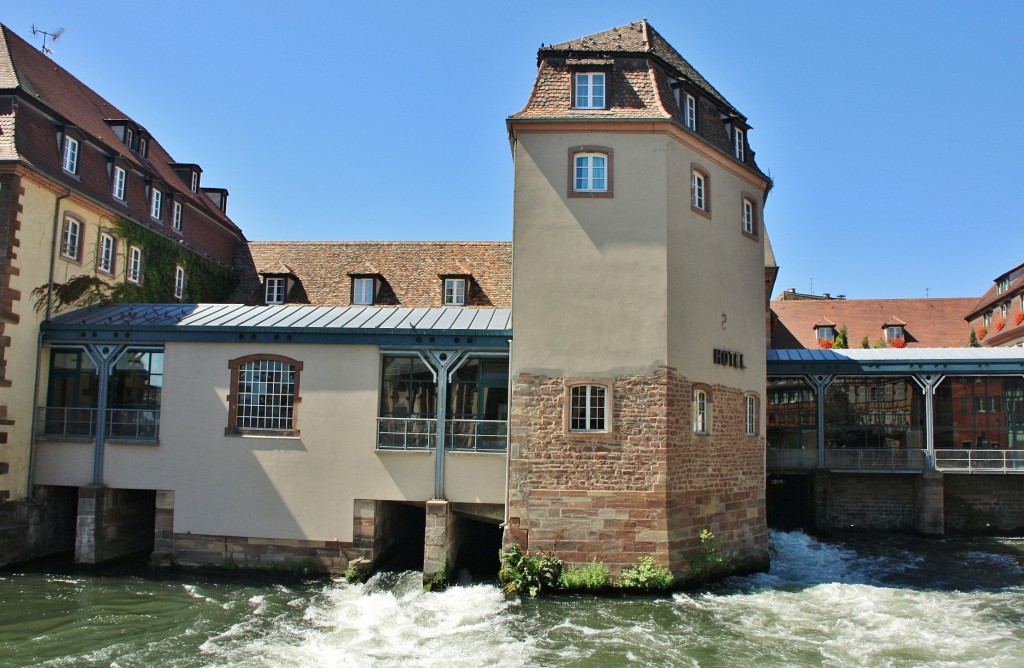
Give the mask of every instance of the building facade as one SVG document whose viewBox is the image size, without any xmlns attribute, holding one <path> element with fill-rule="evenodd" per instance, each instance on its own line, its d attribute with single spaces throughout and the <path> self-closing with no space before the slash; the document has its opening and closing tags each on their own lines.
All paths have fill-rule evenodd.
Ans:
<svg viewBox="0 0 1024 668">
<path fill-rule="evenodd" d="M 644 20 L 598 34 L 539 49 L 536 83 L 524 108 L 507 120 L 515 166 L 512 309 L 515 332 L 510 367 L 512 400 L 506 545 L 517 544 L 524 550 L 552 550 L 570 563 L 585 563 L 596 556 L 616 571 L 651 554 L 677 574 L 685 577 L 702 528 L 713 531 L 740 569 L 767 564 L 767 535 L 764 511 L 763 433 L 765 253 L 762 213 L 770 181 L 757 166 L 748 141 L 748 121 Z"/>
</svg>

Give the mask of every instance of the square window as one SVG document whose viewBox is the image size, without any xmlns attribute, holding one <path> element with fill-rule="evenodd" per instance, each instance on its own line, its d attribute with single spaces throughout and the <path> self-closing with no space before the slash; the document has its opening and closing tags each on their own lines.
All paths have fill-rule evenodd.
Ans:
<svg viewBox="0 0 1024 668">
<path fill-rule="evenodd" d="M 184 292 L 186 280 L 186 274 L 184 268 L 180 266 L 176 266 L 175 274 L 174 293 L 174 297 L 178 299 L 182 299 Z"/>
<path fill-rule="evenodd" d="M 182 231 L 183 206 L 180 202 L 175 201 L 173 205 L 172 226 L 175 231 Z"/>
<path fill-rule="evenodd" d="M 63 146 L 62 166 L 65 172 L 72 174 L 77 174 L 77 168 L 79 152 L 79 142 L 75 139 L 65 136 Z"/>
<path fill-rule="evenodd" d="M 600 385 L 578 385 L 570 388 L 570 402 L 569 431 L 574 432 L 608 432 L 607 411 L 607 387 Z"/>
<path fill-rule="evenodd" d="M 126 177 L 126 170 L 119 166 L 115 166 L 114 168 L 112 194 L 117 199 L 123 202 L 125 201 Z"/>
<path fill-rule="evenodd" d="M 745 142 L 744 131 L 737 127 L 734 131 L 734 153 L 737 160 L 744 161 L 745 159 Z"/>
<path fill-rule="evenodd" d="M 101 233 L 99 243 L 99 249 L 97 261 L 97 270 L 107 274 L 114 274 L 114 268 L 116 245 L 116 240 L 112 235 L 105 233 Z"/>
<path fill-rule="evenodd" d="M 154 187 L 151 194 L 151 203 L 150 214 L 152 218 L 159 221 L 161 219 L 162 211 L 162 192 Z"/>
<path fill-rule="evenodd" d="M 138 284 L 142 283 L 142 252 L 140 248 L 133 246 L 129 250 L 127 281 Z"/>
<path fill-rule="evenodd" d="M 706 176 L 697 170 L 692 170 L 692 207 L 702 211 L 707 211 L 706 202 Z"/>
<path fill-rule="evenodd" d="M 466 279 L 462 278 L 446 278 L 444 281 L 444 306 L 464 306 L 466 299 Z"/>
<path fill-rule="evenodd" d="M 373 305 L 375 300 L 376 286 L 376 280 L 371 277 L 353 278 L 352 303 L 356 305 Z"/>
<path fill-rule="evenodd" d="M 582 72 L 575 75 L 575 109 L 605 109 L 605 72 Z"/>
<path fill-rule="evenodd" d="M 685 126 L 691 130 L 696 131 L 696 99 L 691 94 L 685 94 L 683 109 Z"/>
<path fill-rule="evenodd" d="M 903 338 L 904 334 L 902 326 L 888 326 L 886 329 L 886 337 L 888 341 L 892 341 L 896 339 Z"/>
<path fill-rule="evenodd" d="M 286 300 L 286 279 L 283 277 L 267 277 L 265 285 L 265 302 L 268 304 L 284 304 Z"/>
<path fill-rule="evenodd" d="M 81 223 L 77 220 L 70 218 L 65 218 L 61 244 L 61 253 L 64 258 L 77 262 L 80 258 L 81 228 Z"/>
<path fill-rule="evenodd" d="M 817 328 L 817 338 L 820 340 L 830 341 L 834 341 L 835 335 L 835 331 L 834 327 L 830 326 L 821 326 Z"/>
</svg>

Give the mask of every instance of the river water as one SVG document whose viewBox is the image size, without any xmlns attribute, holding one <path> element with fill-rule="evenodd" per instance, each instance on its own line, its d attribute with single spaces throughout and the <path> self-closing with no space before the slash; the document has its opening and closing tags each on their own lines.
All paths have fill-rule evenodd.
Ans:
<svg viewBox="0 0 1024 668">
<path fill-rule="evenodd" d="M 825 543 L 798 532 L 772 532 L 773 560 L 770 573 L 728 580 L 705 592 L 654 598 L 559 597 L 537 600 L 506 598 L 495 585 L 455 586 L 442 593 L 422 593 L 419 573 L 380 574 L 363 586 L 317 581 L 284 585 L 236 578 L 29 572 L 0 572 L 0 666 L 440 666 L 612 666 L 629 665 L 700 666 L 1024 666 L 1024 538 L 927 540 L 908 537 L 858 537 Z"/>
</svg>

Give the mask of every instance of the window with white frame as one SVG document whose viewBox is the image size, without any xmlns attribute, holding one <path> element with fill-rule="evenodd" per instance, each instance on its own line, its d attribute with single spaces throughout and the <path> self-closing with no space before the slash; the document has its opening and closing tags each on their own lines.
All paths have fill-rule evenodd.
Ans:
<svg viewBox="0 0 1024 668">
<path fill-rule="evenodd" d="M 444 306 L 464 306 L 466 302 L 466 278 L 444 278 Z"/>
<path fill-rule="evenodd" d="M 736 158 L 741 161 L 745 161 L 745 156 L 744 131 L 737 127 L 734 131 L 734 153 Z"/>
<path fill-rule="evenodd" d="M 757 435 L 758 431 L 758 415 L 759 411 L 757 397 L 748 394 L 745 398 L 745 417 L 746 435 Z"/>
<path fill-rule="evenodd" d="M 570 388 L 569 415 L 569 432 L 608 432 L 607 405 L 607 386 L 593 384 L 574 385 Z"/>
<path fill-rule="evenodd" d="M 129 149 L 134 150 L 134 132 L 131 128 L 127 128 L 125 138 L 125 144 Z"/>
<path fill-rule="evenodd" d="M 177 299 L 182 299 L 184 295 L 184 291 L 186 282 L 186 273 L 184 268 L 179 265 L 175 269 L 174 296 Z"/>
<path fill-rule="evenodd" d="M 231 372 L 231 392 L 228 397 L 229 403 L 229 424 L 225 432 L 236 434 L 256 433 L 260 435 L 299 436 L 297 414 L 299 399 L 299 377 L 303 366 L 300 361 L 277 355 L 253 355 L 229 361 Z"/>
<path fill-rule="evenodd" d="M 114 271 L 115 256 L 116 248 L 116 239 L 110 234 L 105 232 L 100 234 L 97 262 L 97 270 L 104 273 L 113 275 Z"/>
<path fill-rule="evenodd" d="M 743 232 L 749 235 L 754 235 L 754 204 L 749 198 L 742 198 L 742 226 Z"/>
<path fill-rule="evenodd" d="M 1001 294 L 1009 289 L 1010 283 L 1011 283 L 1009 273 L 997 280 L 997 294 Z"/>
<path fill-rule="evenodd" d="M 154 187 L 151 192 L 150 213 L 151 217 L 156 220 L 161 220 L 162 208 L 163 195 L 161 191 Z"/>
<path fill-rule="evenodd" d="M 1000 313 L 1001 317 L 1004 321 L 1008 318 L 1009 310 L 1010 305 L 1008 301 L 1000 305 Z"/>
<path fill-rule="evenodd" d="M 286 279 L 283 277 L 267 277 L 265 283 L 265 300 L 266 304 L 281 304 L 285 303 L 286 295 Z"/>
<path fill-rule="evenodd" d="M 352 303 L 355 305 L 373 305 L 375 300 L 376 286 L 376 279 L 372 277 L 354 277 L 352 287 Z"/>
<path fill-rule="evenodd" d="M 65 135 L 63 143 L 62 167 L 66 173 L 77 174 L 80 143 L 75 139 Z"/>
<path fill-rule="evenodd" d="M 191 179 L 190 188 L 193 193 L 197 192 L 198 186 L 198 173 L 194 171 L 191 174 Z"/>
<path fill-rule="evenodd" d="M 179 202 L 175 201 L 173 205 L 172 226 L 175 231 L 182 231 L 183 205 Z"/>
<path fill-rule="evenodd" d="M 897 325 L 891 325 L 886 327 L 886 338 L 888 341 L 892 341 L 896 339 L 900 339 L 904 338 L 904 330 L 903 326 Z"/>
<path fill-rule="evenodd" d="M 816 327 L 818 340 L 834 341 L 835 337 L 835 330 L 834 326 L 829 325 L 825 326 L 820 326 Z"/>
<path fill-rule="evenodd" d="M 82 225 L 78 220 L 68 217 L 64 219 L 64 223 L 61 244 L 61 255 L 66 259 L 77 262 L 80 260 L 81 252 Z"/>
<path fill-rule="evenodd" d="M 710 404 L 707 391 L 703 389 L 695 389 L 693 393 L 693 431 L 697 434 L 706 434 L 710 433 Z"/>
<path fill-rule="evenodd" d="M 127 280 L 138 285 L 142 282 L 142 252 L 141 248 L 132 245 L 129 249 L 128 261 Z"/>
<path fill-rule="evenodd" d="M 139 154 L 143 157 L 147 157 L 148 146 L 146 138 L 139 136 Z"/>
<path fill-rule="evenodd" d="M 706 176 L 695 168 L 692 172 L 692 207 L 702 211 L 707 211 L 706 190 Z"/>
<path fill-rule="evenodd" d="M 691 130 L 696 131 L 696 114 L 697 106 L 695 97 L 689 94 L 684 94 L 683 109 L 685 126 Z"/>
<path fill-rule="evenodd" d="M 606 73 L 602 72 L 580 72 L 575 74 L 575 109 L 604 109 L 606 105 L 605 86 Z"/>
<path fill-rule="evenodd" d="M 607 155 L 602 153 L 577 153 L 574 157 L 574 191 L 579 192 L 607 192 Z"/>
<path fill-rule="evenodd" d="M 112 193 L 115 198 L 123 202 L 125 201 L 126 181 L 126 170 L 119 166 L 114 166 Z"/>
<path fill-rule="evenodd" d="M 987 311 L 983 316 L 983 323 L 984 327 L 989 328 L 991 325 L 992 315 L 992 311 Z"/>
</svg>

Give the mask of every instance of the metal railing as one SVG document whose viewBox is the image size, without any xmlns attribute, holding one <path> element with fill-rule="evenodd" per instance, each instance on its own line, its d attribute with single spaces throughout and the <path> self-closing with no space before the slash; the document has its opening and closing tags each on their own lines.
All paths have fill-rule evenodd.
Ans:
<svg viewBox="0 0 1024 668">
<path fill-rule="evenodd" d="M 377 417 L 377 448 L 388 450 L 425 450 L 434 449 L 436 442 L 436 420 L 432 418 L 403 418 Z"/>
<path fill-rule="evenodd" d="M 841 449 L 826 449 L 826 467 L 833 470 L 876 471 L 882 470 L 897 471 L 920 471 L 925 469 L 926 464 L 925 451 L 917 448 L 841 448 Z"/>
<path fill-rule="evenodd" d="M 508 440 L 508 422 L 504 420 L 484 420 L 450 419 L 446 421 L 447 429 L 445 444 L 446 449 L 463 452 L 507 452 Z"/>
<path fill-rule="evenodd" d="M 969 449 L 935 449 L 935 466 L 937 470 L 955 473 L 1009 473 L 1024 474 L 1024 451 L 1019 450 Z"/>
<path fill-rule="evenodd" d="M 778 448 L 767 448 L 767 469 L 787 469 L 808 470 L 817 468 L 818 454 L 816 449 Z"/>
<path fill-rule="evenodd" d="M 38 414 L 39 436 L 51 439 L 70 439 L 75 440 L 95 438 L 98 423 L 99 409 L 94 408 L 39 407 Z M 108 409 L 106 413 L 105 438 L 116 440 L 155 442 L 159 437 L 160 410 L 148 409 Z"/>
</svg>

